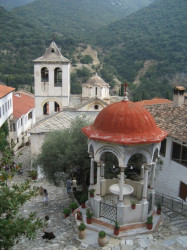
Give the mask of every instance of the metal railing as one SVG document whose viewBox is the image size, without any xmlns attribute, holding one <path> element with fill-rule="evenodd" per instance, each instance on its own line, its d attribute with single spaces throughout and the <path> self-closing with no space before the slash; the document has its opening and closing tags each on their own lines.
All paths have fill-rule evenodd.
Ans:
<svg viewBox="0 0 187 250">
<path fill-rule="evenodd" d="M 110 220 L 115 222 L 116 220 L 117 222 L 117 206 L 111 205 L 112 204 L 107 204 L 106 201 L 101 201 L 100 204 L 100 217 L 103 217 Z"/>
<path fill-rule="evenodd" d="M 168 195 L 163 194 L 158 192 L 155 192 L 155 204 L 161 203 L 160 204 L 164 207 L 169 208 L 169 209 L 182 215 L 187 216 L 187 203 L 181 200 Z"/>
</svg>

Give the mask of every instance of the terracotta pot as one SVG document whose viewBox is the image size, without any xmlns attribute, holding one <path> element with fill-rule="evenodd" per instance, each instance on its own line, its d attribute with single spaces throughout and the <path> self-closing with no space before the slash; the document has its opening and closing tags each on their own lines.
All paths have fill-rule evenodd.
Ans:
<svg viewBox="0 0 187 250">
<path fill-rule="evenodd" d="M 92 218 L 86 218 L 87 225 L 88 224 L 92 224 Z"/>
<path fill-rule="evenodd" d="M 161 214 L 161 210 L 157 210 L 157 214 L 160 215 Z"/>
<path fill-rule="evenodd" d="M 114 235 L 119 235 L 119 229 L 114 228 Z"/>
<path fill-rule="evenodd" d="M 78 213 L 77 216 L 77 220 L 82 220 L 82 215 Z"/>
<path fill-rule="evenodd" d="M 153 228 L 153 224 L 147 224 L 147 229 L 150 230 Z"/>
<path fill-rule="evenodd" d="M 33 176 L 32 179 L 32 180 L 36 180 L 37 178 L 37 176 Z"/>
<path fill-rule="evenodd" d="M 78 238 L 80 239 L 84 239 L 85 237 L 86 230 L 81 230 L 83 231 L 78 230 Z"/>
<path fill-rule="evenodd" d="M 75 209 L 72 209 L 72 213 L 73 213 Z"/>
<path fill-rule="evenodd" d="M 66 219 L 69 215 L 70 214 L 65 214 L 64 216 Z"/>
<path fill-rule="evenodd" d="M 98 237 L 98 243 L 100 247 L 104 247 L 106 244 L 106 237 Z"/>
<path fill-rule="evenodd" d="M 90 193 L 90 198 L 93 198 L 94 196 L 94 194 L 92 193 Z"/>
<path fill-rule="evenodd" d="M 131 204 L 131 208 L 134 209 L 136 208 L 136 204 Z"/>
<path fill-rule="evenodd" d="M 85 203 L 82 203 L 81 206 L 83 208 L 85 208 Z"/>
</svg>

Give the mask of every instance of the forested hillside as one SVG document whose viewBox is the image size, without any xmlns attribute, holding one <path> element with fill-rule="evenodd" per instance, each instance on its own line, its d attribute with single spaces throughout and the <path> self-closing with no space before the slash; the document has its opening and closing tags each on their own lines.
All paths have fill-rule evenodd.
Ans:
<svg viewBox="0 0 187 250">
<path fill-rule="evenodd" d="M 8 10 L 12 9 L 19 6 L 25 5 L 31 2 L 36 1 L 34 0 L 0 0 L 0 6 L 1 6 Z"/>
<path fill-rule="evenodd" d="M 47 33 L 33 24 L 29 21 L 19 17 L 9 12 L 2 8 L 0 8 L 0 73 L 0 81 L 14 86 L 22 84 L 29 84 L 33 83 L 33 65 L 32 60 L 40 56 L 44 53 L 46 48 L 48 47 L 52 40 L 52 35 Z M 57 44 L 61 46 L 64 55 L 69 57 L 72 51 L 78 46 L 78 42 L 74 39 L 67 37 L 62 37 L 56 36 L 55 40 Z"/>
<path fill-rule="evenodd" d="M 126 80 L 132 83 L 146 60 L 152 60 L 155 62 L 152 65 L 140 80 L 141 83 L 138 87 L 132 86 L 134 96 L 141 98 L 142 94 L 146 93 L 146 97 L 161 96 L 165 96 L 167 91 L 170 91 L 172 83 L 173 82 L 177 74 L 178 78 L 187 75 L 187 0 L 160 0 L 128 17 L 128 18 L 122 20 L 114 23 L 102 29 L 94 35 L 90 41 L 95 41 L 95 45 L 103 49 L 103 53 L 100 58 L 104 57 L 104 68 L 110 70 L 122 80 Z"/>
<path fill-rule="evenodd" d="M 84 36 L 84 34 L 91 34 L 100 27 L 111 23 L 136 11 L 141 8 L 149 4 L 154 0 L 93 0 L 52 0 L 36 0 L 36 1 L 26 6 L 16 8 L 13 12 L 35 24 L 47 32 L 59 32 L 57 33 L 73 36 Z"/>
</svg>

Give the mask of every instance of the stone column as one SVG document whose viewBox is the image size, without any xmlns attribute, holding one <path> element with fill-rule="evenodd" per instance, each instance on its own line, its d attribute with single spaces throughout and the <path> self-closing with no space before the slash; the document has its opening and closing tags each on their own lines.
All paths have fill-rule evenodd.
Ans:
<svg viewBox="0 0 187 250">
<path fill-rule="evenodd" d="M 96 194 L 96 198 L 100 199 L 101 198 L 100 195 L 100 178 L 101 168 L 101 164 L 99 161 L 97 164 L 97 179 Z"/>
<path fill-rule="evenodd" d="M 90 183 L 89 190 L 94 188 L 94 161 L 93 156 L 90 156 L 91 160 L 90 165 Z"/>
<path fill-rule="evenodd" d="M 141 166 L 140 175 L 140 183 L 143 183 L 144 181 L 144 165 Z"/>
<path fill-rule="evenodd" d="M 154 185 L 155 171 L 156 165 L 154 164 L 152 164 L 151 174 L 151 178 L 150 187 L 152 189 L 154 189 Z"/>
<path fill-rule="evenodd" d="M 119 198 L 119 204 L 122 206 L 124 206 L 123 201 L 123 193 L 124 179 L 124 168 L 121 167 L 120 181 L 120 185 Z"/>
<path fill-rule="evenodd" d="M 142 199 L 142 203 L 146 202 L 145 203 L 148 201 L 147 200 L 147 195 L 148 181 L 148 166 L 145 166 L 145 170 L 144 183 L 143 190 Z"/>
<path fill-rule="evenodd" d="M 104 169 L 105 165 L 102 161 L 101 163 L 101 180 L 102 180 L 106 179 L 104 177 Z"/>
</svg>

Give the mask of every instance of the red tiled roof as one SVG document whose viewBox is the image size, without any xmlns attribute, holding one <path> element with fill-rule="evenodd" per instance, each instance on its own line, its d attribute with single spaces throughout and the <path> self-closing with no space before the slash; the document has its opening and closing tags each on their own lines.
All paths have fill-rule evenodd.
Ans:
<svg viewBox="0 0 187 250">
<path fill-rule="evenodd" d="M 35 101 L 34 97 L 32 97 L 28 95 L 22 93 L 18 93 L 19 96 L 13 95 L 13 118 L 15 119 L 19 118 L 23 115 L 27 113 L 32 109 L 35 108 Z"/>
<path fill-rule="evenodd" d="M 147 106 L 156 104 L 160 104 L 171 103 L 172 101 L 167 99 L 159 98 L 154 98 L 151 100 L 144 100 L 136 102 L 138 104 L 142 106 Z"/>
<path fill-rule="evenodd" d="M 124 145 L 130 145 L 148 143 L 157 143 L 163 140 L 167 136 L 167 132 L 164 131 L 158 127 L 157 127 L 153 117 L 149 111 L 140 105 L 129 101 L 122 101 L 110 105 L 105 108 L 99 113 L 94 122 L 94 124 L 83 128 L 82 131 L 88 138 L 97 140 L 102 141 Z"/>
<path fill-rule="evenodd" d="M 0 98 L 1 98 L 7 95 L 11 92 L 15 90 L 14 88 L 3 85 L 0 85 Z"/>
</svg>

